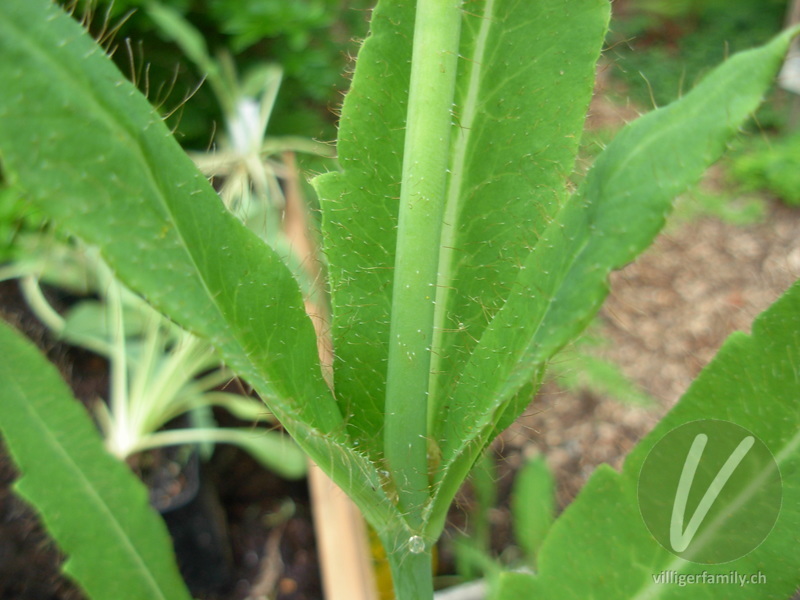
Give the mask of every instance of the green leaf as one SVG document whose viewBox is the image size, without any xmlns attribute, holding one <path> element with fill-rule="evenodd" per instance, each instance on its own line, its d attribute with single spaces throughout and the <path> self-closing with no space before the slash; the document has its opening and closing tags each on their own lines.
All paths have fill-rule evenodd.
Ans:
<svg viewBox="0 0 800 600">
<path fill-rule="evenodd" d="M 795 551 L 800 523 L 800 384 L 798 369 L 800 362 L 800 283 L 796 283 L 778 302 L 756 319 L 751 336 L 734 333 L 672 411 L 658 425 L 628 456 L 621 475 L 606 466 L 597 470 L 577 499 L 554 525 L 539 554 L 540 573 L 535 577 L 515 575 L 508 578 L 507 598 L 532 597 L 546 599 L 592 598 L 601 590 L 603 599 L 710 598 L 789 598 L 800 585 L 800 555 Z M 762 544 L 742 558 L 720 565 L 695 564 L 676 557 L 661 547 L 649 533 L 638 508 L 637 485 L 641 468 L 650 450 L 664 435 L 682 425 L 701 419 L 718 419 L 732 422 L 749 430 L 769 447 L 779 466 L 783 485 L 783 499 L 777 522 Z M 695 585 L 684 587 L 654 583 L 654 577 L 666 569 L 681 574 L 727 574 L 734 571 L 747 576 L 761 571 L 766 580 L 755 585 Z M 613 548 L 613 552 L 597 552 L 597 548 Z"/>
<path fill-rule="evenodd" d="M 555 517 L 555 489 L 553 477 L 544 459 L 540 457 L 533 460 L 528 461 L 517 474 L 511 499 L 512 519 L 515 537 L 530 562 L 534 563 L 540 547 Z"/>
<path fill-rule="evenodd" d="M 619 402 L 642 406 L 654 406 L 654 400 L 626 376 L 617 364 L 612 361 L 592 354 L 581 349 L 580 345 L 575 348 L 566 348 L 559 352 L 557 359 L 550 364 L 548 373 L 557 383 L 561 389 L 577 391 L 587 389 L 593 392 L 607 396 Z"/>
<path fill-rule="evenodd" d="M 149 103 L 121 74 L 93 40 L 56 5 L 46 0 L 9 0 L 0 4 L 0 76 L 7 84 L 0 89 L 0 151 L 6 176 L 24 190 L 42 211 L 69 232 L 98 247 L 121 280 L 186 329 L 210 341 L 230 367 L 248 381 L 270 403 L 269 408 L 322 469 L 351 494 L 375 526 L 402 521 L 382 491 L 375 467 L 346 443 L 344 419 L 320 372 L 314 328 L 306 315 L 298 286 L 279 255 L 226 211 L 216 193 L 179 146 Z"/>
<path fill-rule="evenodd" d="M 235 445 L 247 452 L 265 468 L 287 479 L 300 479 L 307 474 L 307 458 L 290 437 L 281 432 L 260 428 L 229 428 L 215 427 L 211 422 L 209 427 L 197 426 L 185 429 L 169 429 L 150 434 L 145 440 L 141 447 L 150 448 L 171 445 L 200 445 L 220 443 Z"/>
<path fill-rule="evenodd" d="M 307 476 L 307 459 L 294 442 L 284 434 L 274 431 L 259 429 L 238 429 L 233 431 L 226 430 L 231 436 L 228 441 L 237 445 L 248 453 L 267 469 L 274 472 L 287 479 L 299 479 Z"/>
<path fill-rule="evenodd" d="M 478 3 L 463 12 L 450 145 L 444 149 L 448 175 L 442 238 L 414 241 L 420 255 L 405 260 L 415 268 L 430 257 L 439 264 L 433 331 L 421 331 L 432 356 L 429 395 L 429 437 L 435 440 L 437 416 L 483 328 L 502 302 L 523 260 L 564 197 L 560 192 L 570 172 L 592 88 L 594 69 L 608 18 L 608 4 L 602 0 L 526 2 L 500 0 Z M 353 434 L 369 441 L 379 456 L 389 356 L 391 315 L 403 307 L 392 306 L 399 205 L 403 169 L 404 149 L 407 115 L 414 16 L 413 1 L 380 2 L 373 16 L 371 33 L 360 53 L 352 85 L 343 105 L 338 147 L 342 171 L 321 176 L 314 182 L 322 199 L 326 253 L 330 260 L 337 394 L 343 414 L 349 415 Z"/>
<path fill-rule="evenodd" d="M 223 209 L 221 201 L 168 132 L 158 115 L 78 25 L 47 0 L 27 2 L 3 2 L 0 24 L 0 73 L 9 84 L 0 95 L 0 148 L 8 174 L 47 213 L 68 230 L 99 247 L 121 277 L 169 315 L 211 340 L 236 367 L 255 383 L 275 389 L 275 397 L 306 400 L 281 408 L 299 411 L 306 421 L 329 431 L 342 421 L 320 375 L 313 329 L 303 310 L 298 287 L 278 256 Z"/>
<path fill-rule="evenodd" d="M 499 572 L 499 568 L 492 558 L 491 541 L 491 513 L 497 505 L 498 486 L 497 481 L 498 476 L 494 453 L 488 449 L 476 463 L 471 472 L 468 482 L 474 497 L 467 510 L 466 518 L 467 522 L 466 531 L 455 536 L 453 549 L 455 554 L 456 572 L 467 581 L 486 573 L 495 571 Z"/>
<path fill-rule="evenodd" d="M 184 18 L 181 13 L 172 7 L 152 1 L 147 3 L 146 7 L 147 13 L 161 33 L 164 38 L 175 43 L 186 56 L 190 60 L 195 64 L 203 76 L 206 77 L 220 104 L 224 115 L 229 115 L 235 112 L 236 94 L 236 82 L 221 68 L 219 63 L 213 60 L 209 54 L 207 45 L 201 33 Z"/>
<path fill-rule="evenodd" d="M 176 43 L 187 57 L 199 67 L 201 71 L 218 77 L 217 66 L 209 54 L 207 44 L 201 33 L 186 21 L 180 12 L 166 5 L 155 2 L 149 2 L 146 7 L 148 15 L 156 25 L 164 37 Z"/>
<path fill-rule="evenodd" d="M 529 256 L 511 290 L 510 297 L 486 329 L 466 366 L 443 419 L 441 482 L 433 512 L 433 526 L 438 527 L 459 483 L 507 410 L 521 387 L 539 375 L 548 360 L 587 325 L 607 294 L 607 277 L 611 270 L 622 267 L 646 247 L 660 229 L 674 197 L 700 178 L 706 167 L 719 157 L 739 126 L 758 105 L 777 72 L 793 33 L 787 31 L 765 46 L 736 55 L 714 71 L 683 99 L 643 117 L 624 129 L 597 160 L 578 191 L 555 216 Z"/>
<path fill-rule="evenodd" d="M 392 2 L 380 2 L 373 11 L 369 36 L 360 50 L 352 83 L 343 103 L 337 143 L 338 158 L 342 171 L 325 174 L 313 180 L 321 202 L 325 253 L 329 263 L 336 396 L 352 435 L 368 442 L 374 456 L 382 451 L 380 436 L 383 424 L 393 274 L 397 236 L 397 223 L 414 21 L 414 0 L 399 0 Z"/>
<path fill-rule="evenodd" d="M 0 364 L 0 378 L 3 382 L 3 399 L 0 403 L 0 427 L 6 444 L 22 475 L 14 486 L 15 490 L 39 511 L 48 530 L 69 558 L 62 569 L 92 597 L 138 600 L 143 598 L 173 600 L 190 598 L 176 567 L 169 537 L 164 524 L 149 504 L 146 488 L 124 465 L 106 452 L 99 435 L 87 414 L 73 397 L 55 369 L 25 338 L 0 322 L 0 348 L 4 357 Z"/>
<path fill-rule="evenodd" d="M 103 342 L 109 342 L 112 338 L 112 328 L 109 323 L 109 308 L 102 303 L 94 300 L 83 300 L 69 309 L 65 315 L 64 329 L 60 333 L 63 338 L 72 343 L 80 344 L 80 340 L 89 338 Z M 141 335 L 145 330 L 148 314 L 128 306 L 123 308 L 123 323 L 125 336 L 132 337 Z"/>
<path fill-rule="evenodd" d="M 460 54 L 463 58 L 453 112 L 456 130 L 452 143 L 446 206 L 439 261 L 440 271 L 436 300 L 436 318 L 433 348 L 430 415 L 445 411 L 470 355 L 488 324 L 506 300 L 526 258 L 566 198 L 566 181 L 572 172 L 587 109 L 592 94 L 596 64 L 609 19 L 609 4 L 604 0 L 562 0 L 543 2 L 493 0 L 478 4 L 465 11 Z M 433 427 L 431 435 L 437 439 L 442 431 Z"/>
</svg>

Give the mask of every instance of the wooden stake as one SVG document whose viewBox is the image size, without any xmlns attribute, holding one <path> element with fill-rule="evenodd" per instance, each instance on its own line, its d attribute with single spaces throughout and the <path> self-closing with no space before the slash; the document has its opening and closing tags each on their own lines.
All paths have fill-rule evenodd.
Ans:
<svg viewBox="0 0 800 600">
<path fill-rule="evenodd" d="M 323 582 L 325 600 L 377 600 L 378 595 L 367 528 L 360 511 L 344 492 L 329 479 L 313 462 L 309 461 L 309 485 L 317 546 Z M 293 154 L 285 153 L 282 160 L 288 172 L 285 184 L 286 207 L 283 225 L 285 233 L 291 241 L 294 251 L 301 259 L 313 281 L 320 282 L 321 274 L 313 241 L 309 233 L 308 220 L 299 185 L 297 169 Z M 324 376 L 329 386 L 333 387 L 333 352 L 328 329 L 329 320 L 325 303 L 318 300 L 317 294 L 313 292 L 305 302 L 306 311 L 312 320 L 317 334 L 319 356 Z"/>
<path fill-rule="evenodd" d="M 324 596 L 326 600 L 377 600 L 377 591 L 366 525 L 358 509 L 340 488 L 335 485 L 320 468 L 312 463 L 309 469 L 309 481 L 318 551 L 323 581 Z"/>
</svg>

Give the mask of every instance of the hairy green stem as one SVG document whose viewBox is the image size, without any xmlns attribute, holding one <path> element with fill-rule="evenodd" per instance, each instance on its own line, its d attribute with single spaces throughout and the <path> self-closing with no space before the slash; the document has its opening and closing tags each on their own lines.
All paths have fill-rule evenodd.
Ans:
<svg viewBox="0 0 800 600">
<path fill-rule="evenodd" d="M 389 358 L 386 396 L 385 453 L 398 495 L 399 506 L 413 532 L 422 526 L 422 510 L 429 498 L 427 452 L 427 405 L 440 238 L 445 200 L 450 141 L 461 19 L 460 0 L 419 0 L 417 4 L 407 118 L 392 303 Z"/>
<path fill-rule="evenodd" d="M 432 598 L 433 587 L 432 566 L 432 552 L 431 547 L 427 547 L 424 551 L 417 554 L 410 552 L 406 547 L 387 554 L 390 566 L 393 575 L 395 596 L 398 600 L 427 600 Z"/>
</svg>

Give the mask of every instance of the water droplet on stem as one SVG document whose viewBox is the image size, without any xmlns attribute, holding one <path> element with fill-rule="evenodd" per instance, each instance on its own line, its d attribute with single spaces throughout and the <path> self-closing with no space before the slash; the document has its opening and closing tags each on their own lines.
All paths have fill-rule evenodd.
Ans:
<svg viewBox="0 0 800 600">
<path fill-rule="evenodd" d="M 424 540 L 419 536 L 415 535 L 410 537 L 407 543 L 409 551 L 414 554 L 422 554 L 425 550 L 425 544 Z"/>
</svg>

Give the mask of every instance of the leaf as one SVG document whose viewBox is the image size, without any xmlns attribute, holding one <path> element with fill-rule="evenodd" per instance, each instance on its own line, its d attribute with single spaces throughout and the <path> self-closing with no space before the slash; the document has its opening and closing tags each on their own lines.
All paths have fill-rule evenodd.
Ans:
<svg viewBox="0 0 800 600">
<path fill-rule="evenodd" d="M 59 333 L 63 338 L 72 343 L 80 344 L 80 340 L 88 338 L 108 343 L 113 337 L 112 329 L 109 325 L 109 312 L 107 306 L 97 300 L 82 300 L 68 310 L 65 316 L 64 329 Z M 127 338 L 142 335 L 145 330 L 148 313 L 125 306 L 124 308 L 123 319 L 124 333 Z"/>
<path fill-rule="evenodd" d="M 185 429 L 168 429 L 150 434 L 143 445 L 149 448 L 170 445 L 197 445 L 204 446 L 217 443 L 232 444 L 247 452 L 265 468 L 287 479 L 300 479 L 307 475 L 307 458 L 290 437 L 281 432 L 260 428 L 225 428 L 213 426 L 213 419 L 209 417 L 211 422 Z"/>
<path fill-rule="evenodd" d="M 440 264 L 434 329 L 431 335 L 432 372 L 429 415 L 437 415 L 445 392 L 450 389 L 483 328 L 500 305 L 523 259 L 563 197 L 552 190 L 562 187 L 571 169 L 592 87 L 594 68 L 608 17 L 605 0 L 538 2 L 492 0 L 473 4 L 464 10 L 450 151 L 445 231 L 441 240 L 426 240 Z M 374 453 L 380 454 L 391 313 L 400 307 L 391 307 L 400 188 L 404 151 L 414 17 L 414 2 L 380 2 L 373 16 L 371 34 L 360 52 L 352 85 L 343 105 L 338 146 L 342 171 L 318 177 L 315 184 L 322 199 L 325 244 L 330 263 L 337 396 L 354 434 L 370 442 Z M 558 100 L 565 95 L 573 100 L 567 104 Z"/>
<path fill-rule="evenodd" d="M 168 132 L 161 119 L 85 33 L 56 6 L 47 1 L 25 2 L 15 1 L 3 3 L 2 36 L 2 75 L 9 84 L 0 98 L 0 145 L 6 170 L 40 207 L 67 229 L 100 248 L 124 280 L 168 314 L 208 338 L 255 383 L 275 387 L 278 397 L 316 399 L 290 406 L 324 429 L 334 428 L 340 419 L 319 372 L 313 328 L 303 312 L 299 290 L 278 256 L 227 213 L 215 193 Z"/>
<path fill-rule="evenodd" d="M 645 116 L 625 128 L 598 159 L 575 195 L 565 204 L 541 236 L 512 287 L 510 296 L 483 334 L 448 405 L 441 436 L 442 463 L 433 522 L 436 528 L 460 481 L 521 387 L 538 376 L 548 360 L 587 325 L 607 294 L 607 274 L 630 261 L 649 244 L 661 227 L 674 197 L 694 183 L 723 152 L 727 141 L 756 107 L 777 72 L 793 32 L 786 32 L 764 46 L 735 56 L 714 71 L 685 98 Z"/>
<path fill-rule="evenodd" d="M 740 333 L 733 334 L 672 411 L 658 425 L 628 456 L 621 474 L 607 467 L 600 467 L 575 501 L 554 525 L 539 554 L 539 576 L 510 576 L 506 598 L 528 597 L 565 599 L 601 597 L 605 599 L 708 598 L 789 598 L 800 585 L 800 555 L 795 551 L 800 523 L 800 381 L 800 283 L 796 283 L 782 298 L 756 319 L 751 336 Z M 777 522 L 763 543 L 744 557 L 719 565 L 697 564 L 673 556 L 652 538 L 641 516 L 637 498 L 637 484 L 642 466 L 652 447 L 670 431 L 700 419 L 717 419 L 732 422 L 750 431 L 767 445 L 778 463 L 783 486 L 783 498 Z M 656 583 L 653 578 L 665 570 L 682 574 L 764 574 L 765 581 L 747 585 L 693 585 L 684 587 Z M 598 548 L 614 548 L 613 552 L 597 552 Z"/>
<path fill-rule="evenodd" d="M 0 4 L 0 76 L 7 84 L 0 89 L 0 149 L 6 176 L 24 190 L 41 210 L 65 229 L 97 247 L 122 281 L 183 327 L 212 343 L 228 365 L 271 402 L 269 407 L 306 452 L 352 496 L 377 528 L 399 518 L 380 488 L 378 472 L 359 453 L 346 446 L 343 418 L 321 374 L 313 326 L 305 313 L 299 288 L 280 256 L 226 211 L 219 198 L 170 134 L 158 114 L 123 76 L 79 25 L 48 0 L 8 0 Z"/>
<path fill-rule="evenodd" d="M 151 0 L 146 6 L 147 14 L 159 30 L 162 37 L 176 44 L 187 58 L 192 61 L 207 80 L 218 100 L 224 115 L 229 115 L 235 112 L 236 94 L 236 82 L 231 80 L 230 75 L 220 68 L 220 64 L 212 59 L 208 51 L 208 47 L 201 33 L 196 29 L 175 9 Z"/>
<path fill-rule="evenodd" d="M 360 50 L 352 83 L 344 101 L 337 142 L 338 159 L 342 170 L 317 177 L 313 183 L 320 197 L 325 253 L 328 258 L 332 309 L 332 332 L 335 355 L 334 365 L 336 396 L 353 436 L 368 442 L 373 456 L 381 452 L 380 436 L 383 420 L 393 275 L 397 224 L 414 20 L 414 0 L 379 2 L 372 14 L 369 36 Z"/>
<path fill-rule="evenodd" d="M 187 57 L 199 67 L 201 71 L 217 76 L 217 66 L 209 54 L 206 42 L 198 30 L 191 26 L 177 10 L 157 2 L 149 2 L 146 7 L 148 15 L 156 25 L 163 36 L 177 45 Z"/>
<path fill-rule="evenodd" d="M 230 437 L 230 442 L 236 444 L 248 453 L 267 469 L 274 472 L 287 479 L 301 479 L 307 475 L 307 459 L 290 438 L 283 434 L 275 431 L 246 429 L 239 429 L 229 433 L 239 434 L 234 437 Z"/>
<path fill-rule="evenodd" d="M 566 348 L 558 353 L 557 364 L 554 360 L 550 365 L 548 373 L 557 383 L 561 389 L 575 391 L 586 390 L 612 398 L 618 402 L 642 406 L 654 406 L 654 400 L 626 376 L 617 364 L 612 361 L 592 354 L 582 350 L 579 345 L 576 349 Z"/>
<path fill-rule="evenodd" d="M 540 547 L 555 517 L 555 492 L 553 478 L 544 459 L 540 457 L 526 463 L 517 475 L 512 494 L 511 503 L 513 519 L 514 534 L 530 563 L 534 564 Z"/>
<path fill-rule="evenodd" d="M 91 597 L 99 599 L 111 598 L 137 600 L 144 598 L 171 600 L 190 598 L 177 570 L 169 537 L 164 524 L 149 504 L 146 488 L 124 465 L 107 453 L 91 420 L 67 388 L 56 371 L 25 338 L 0 322 L 0 345 L 4 358 L 0 363 L 0 377 L 4 385 L 3 399 L 0 403 L 0 427 L 6 444 L 22 475 L 14 485 L 15 491 L 38 509 L 48 530 L 69 558 L 63 568 Z"/>
<path fill-rule="evenodd" d="M 571 175 L 593 86 L 595 67 L 608 24 L 609 6 L 605 0 L 561 0 L 546 2 L 489 0 L 465 9 L 460 54 L 463 58 L 454 108 L 455 134 L 452 143 L 444 229 L 442 233 L 431 385 L 434 415 L 444 412 L 470 355 L 487 326 L 507 298 L 522 265 L 566 197 L 566 180 Z M 431 434 L 436 440 L 442 431 L 435 427 Z"/>
</svg>

